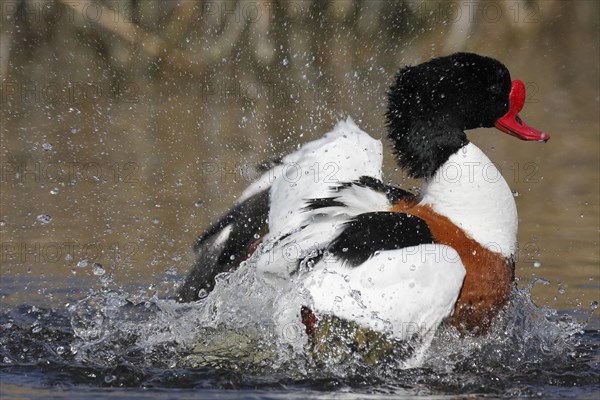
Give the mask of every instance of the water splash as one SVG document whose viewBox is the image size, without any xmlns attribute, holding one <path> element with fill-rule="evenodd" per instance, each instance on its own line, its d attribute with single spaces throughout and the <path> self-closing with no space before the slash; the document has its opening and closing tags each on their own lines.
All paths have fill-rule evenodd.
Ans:
<svg viewBox="0 0 600 400">
<path fill-rule="evenodd" d="M 300 315 L 301 306 L 307 303 L 306 295 L 294 289 L 293 281 L 276 288 L 265 281 L 250 264 L 243 264 L 238 270 L 217 276 L 215 288 L 208 296 L 194 303 L 178 303 L 172 300 L 105 290 L 92 294 L 69 308 L 72 327 L 76 337 L 73 343 L 77 361 L 102 365 L 135 361 L 139 366 L 159 368 L 220 368 L 255 373 L 282 373 L 288 376 L 328 376 L 343 379 L 361 372 L 372 378 L 388 377 L 390 373 L 406 377 L 406 368 L 429 371 L 434 376 L 461 376 L 465 374 L 504 374 L 531 366 L 568 363 L 579 344 L 577 337 L 582 331 L 582 325 L 548 308 L 538 308 L 530 299 L 530 288 L 514 290 L 510 303 L 498 319 L 491 332 L 483 337 L 461 336 L 451 325 L 443 326 L 435 335 L 416 346 L 418 353 L 412 363 L 406 364 L 407 345 L 396 343 L 386 359 L 365 362 L 365 357 L 358 354 L 349 356 L 341 350 L 327 348 L 332 352 L 317 360 L 309 352 L 309 342 Z"/>
<path fill-rule="evenodd" d="M 274 288 L 261 279 L 250 266 L 242 266 L 234 273 L 223 273 L 217 277 L 215 288 L 208 296 L 193 303 L 179 303 L 173 300 L 131 295 L 117 291 L 103 291 L 93 294 L 73 305 L 69 309 L 73 329 L 76 336 L 77 357 L 81 361 L 103 364 L 114 363 L 116 359 L 126 360 L 133 354 L 140 355 L 143 366 L 162 367 L 212 367 L 253 370 L 268 366 L 273 370 L 290 360 L 292 355 L 300 353 L 306 343 L 300 319 L 300 297 L 293 298 L 290 288 Z"/>
<path fill-rule="evenodd" d="M 297 303 L 303 299 L 303 294 L 294 291 L 291 284 L 278 290 L 266 283 L 251 266 L 246 265 L 234 272 L 219 276 L 215 290 L 196 303 L 179 303 L 140 292 L 102 289 L 69 306 L 67 310 L 46 310 L 27 305 L 0 315 L 0 372 L 24 370 L 45 375 L 49 385 L 81 383 L 96 386 L 159 387 L 265 387 L 280 386 L 326 390 L 344 388 L 356 393 L 369 388 L 369 392 L 401 394 L 491 394 L 507 396 L 537 395 L 577 387 L 583 396 L 594 391 L 600 376 L 600 334 L 596 331 L 582 331 L 581 324 L 549 308 L 538 308 L 530 299 L 530 288 L 514 290 L 511 301 L 490 332 L 484 337 L 461 336 L 452 326 L 443 326 L 423 349 L 419 364 L 408 368 L 404 361 L 407 348 L 397 343 L 386 358 L 369 360 L 359 353 L 346 353 L 332 346 L 324 358 L 316 359 L 310 352 L 303 325 L 295 320 Z"/>
</svg>

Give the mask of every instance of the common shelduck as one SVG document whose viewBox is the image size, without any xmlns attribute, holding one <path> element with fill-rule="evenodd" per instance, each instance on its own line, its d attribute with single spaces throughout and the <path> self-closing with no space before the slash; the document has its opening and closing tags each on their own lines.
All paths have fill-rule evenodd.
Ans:
<svg viewBox="0 0 600 400">
<path fill-rule="evenodd" d="M 388 94 L 387 126 L 399 165 L 412 177 L 424 179 L 419 196 L 384 182 L 382 176 L 382 143 L 361 130 L 350 118 L 340 122 L 322 138 L 308 143 L 278 161 L 243 193 L 228 213 L 208 228 L 196 241 L 197 262 L 177 294 L 180 301 L 194 301 L 213 290 L 217 273 L 235 270 L 244 260 L 256 266 L 257 272 L 273 283 L 294 281 L 309 297 L 298 314 L 310 336 L 322 316 L 331 315 L 400 340 L 435 331 L 442 321 L 448 320 L 462 332 L 482 333 L 488 330 L 495 317 L 507 302 L 513 284 L 518 220 L 513 194 L 497 169 L 481 150 L 468 140 L 464 130 L 491 126 L 523 140 L 546 142 L 550 136 L 525 124 L 518 115 L 525 102 L 525 85 L 519 80 L 512 81 L 508 69 L 496 59 L 468 53 L 457 53 L 400 69 Z"/>
</svg>

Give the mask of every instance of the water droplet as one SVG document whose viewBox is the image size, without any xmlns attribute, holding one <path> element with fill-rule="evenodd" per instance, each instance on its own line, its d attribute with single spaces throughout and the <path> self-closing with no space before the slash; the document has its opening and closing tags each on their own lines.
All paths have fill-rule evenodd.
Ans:
<svg viewBox="0 0 600 400">
<path fill-rule="evenodd" d="M 235 255 L 231 255 L 230 258 L 230 260 L 235 260 Z"/>
<path fill-rule="evenodd" d="M 208 292 L 204 289 L 200 289 L 198 292 L 198 298 L 201 299 L 206 298 L 208 296 Z"/>
<path fill-rule="evenodd" d="M 65 352 L 65 348 L 62 346 L 58 346 L 56 349 L 57 354 L 61 355 Z"/>
<path fill-rule="evenodd" d="M 101 284 L 106 286 L 107 285 L 113 282 L 113 278 L 112 274 L 110 274 L 102 276 L 99 280 Z"/>
<path fill-rule="evenodd" d="M 513 191 L 512 193 L 514 197 L 518 197 L 519 196 L 519 192 L 517 191 Z"/>
<path fill-rule="evenodd" d="M 342 302 L 342 298 L 340 296 L 336 296 L 334 300 L 336 301 L 334 302 Z"/>
<path fill-rule="evenodd" d="M 540 284 L 544 285 L 548 285 L 551 283 L 546 279 L 537 277 L 533 279 L 532 279 L 529 285 L 528 284 L 528 289 L 531 290 L 535 285 Z"/>
<path fill-rule="evenodd" d="M 180 187 L 183 186 L 183 183 L 181 179 L 177 179 L 175 183 L 176 187 Z"/>
<path fill-rule="evenodd" d="M 158 218 L 153 218 L 152 220 L 152 224 L 157 225 L 158 225 L 160 221 L 159 220 Z"/>
<path fill-rule="evenodd" d="M 52 216 L 48 214 L 41 214 L 37 216 L 37 220 L 41 223 L 43 224 L 47 224 L 51 222 L 52 218 Z"/>
<path fill-rule="evenodd" d="M 101 276 L 105 274 L 105 270 L 101 264 L 96 262 L 92 264 L 92 270 L 93 274 L 97 276 Z"/>
<path fill-rule="evenodd" d="M 566 290 L 564 286 L 561 285 L 563 284 L 559 284 L 558 288 L 558 292 L 561 294 L 563 294 L 567 291 Z"/>
<path fill-rule="evenodd" d="M 204 204 L 205 203 L 201 200 L 199 200 L 194 203 L 194 204 L 196 208 L 201 208 Z"/>
<path fill-rule="evenodd" d="M 542 265 L 541 262 L 537 261 L 536 261 L 533 263 L 533 267 L 536 268 L 542 267 L 540 266 Z"/>
<path fill-rule="evenodd" d="M 350 282 L 350 277 L 347 275 L 344 276 L 344 281 L 346 282 Z"/>
<path fill-rule="evenodd" d="M 54 188 L 50 190 L 50 194 L 54 195 L 58 195 L 60 192 L 59 188 L 55 188 L 57 187 Z"/>
<path fill-rule="evenodd" d="M 52 150 L 53 146 L 51 143 L 44 143 L 43 142 L 42 147 L 44 151 L 48 151 Z"/>
<path fill-rule="evenodd" d="M 410 271 L 415 271 L 416 269 L 416 265 L 412 265 L 409 267 Z"/>
<path fill-rule="evenodd" d="M 282 65 L 287 66 L 289 63 L 289 59 L 288 61 L 287 57 L 282 60 Z"/>
<path fill-rule="evenodd" d="M 4 228 L 2 227 L 6 226 L 6 221 L 4 220 L 0 220 L 0 228 Z"/>
<path fill-rule="evenodd" d="M 592 301 L 590 304 L 590 306 L 592 310 L 596 310 L 598 307 L 598 303 L 599 305 L 598 301 Z"/>
<path fill-rule="evenodd" d="M 87 267 L 88 263 L 88 261 L 87 259 L 83 259 L 78 262 L 77 262 L 76 266 L 79 268 L 83 268 Z"/>
<path fill-rule="evenodd" d="M 74 127 L 72 127 L 70 131 L 72 134 L 76 134 L 78 131 L 78 129 Z"/>
</svg>

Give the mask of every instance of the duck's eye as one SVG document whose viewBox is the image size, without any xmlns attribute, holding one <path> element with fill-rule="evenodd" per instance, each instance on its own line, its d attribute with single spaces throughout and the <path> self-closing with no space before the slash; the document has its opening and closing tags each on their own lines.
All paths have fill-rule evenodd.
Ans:
<svg viewBox="0 0 600 400">
<path fill-rule="evenodd" d="M 501 88 L 500 84 L 495 84 L 488 87 L 488 89 L 492 94 L 499 94 L 501 90 Z"/>
</svg>

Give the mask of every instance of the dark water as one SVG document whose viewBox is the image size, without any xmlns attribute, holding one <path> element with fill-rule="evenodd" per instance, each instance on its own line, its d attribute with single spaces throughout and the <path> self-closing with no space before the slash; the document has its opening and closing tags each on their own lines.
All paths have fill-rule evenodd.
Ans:
<svg viewBox="0 0 600 400">
<path fill-rule="evenodd" d="M 515 291 L 510 305 L 491 333 L 483 338 L 461 337 L 451 328 L 446 327 L 437 333 L 419 366 L 407 369 L 399 360 L 366 365 L 355 359 L 316 363 L 302 351 L 293 351 L 266 327 L 266 320 L 241 322 L 230 316 L 240 312 L 216 297 L 199 303 L 182 305 L 171 301 L 141 294 L 133 287 L 126 290 L 90 290 L 86 298 L 69 302 L 65 306 L 48 308 L 42 306 L 20 305 L 4 308 L 0 316 L 0 375 L 3 398 L 85 398 L 286 398 L 410 398 L 417 396 L 436 398 L 463 398 L 470 395 L 483 395 L 491 397 L 556 397 L 595 398 L 600 390 L 600 334 L 597 321 L 577 322 L 569 313 L 539 308 L 531 302 L 528 289 Z M 2 291 L 4 295 L 18 287 L 20 282 L 3 280 Z M 211 317 L 204 314 L 211 300 Z M 74 288 L 66 297 L 75 297 L 77 292 Z M 236 286 L 241 282 L 230 277 Z"/>
</svg>

